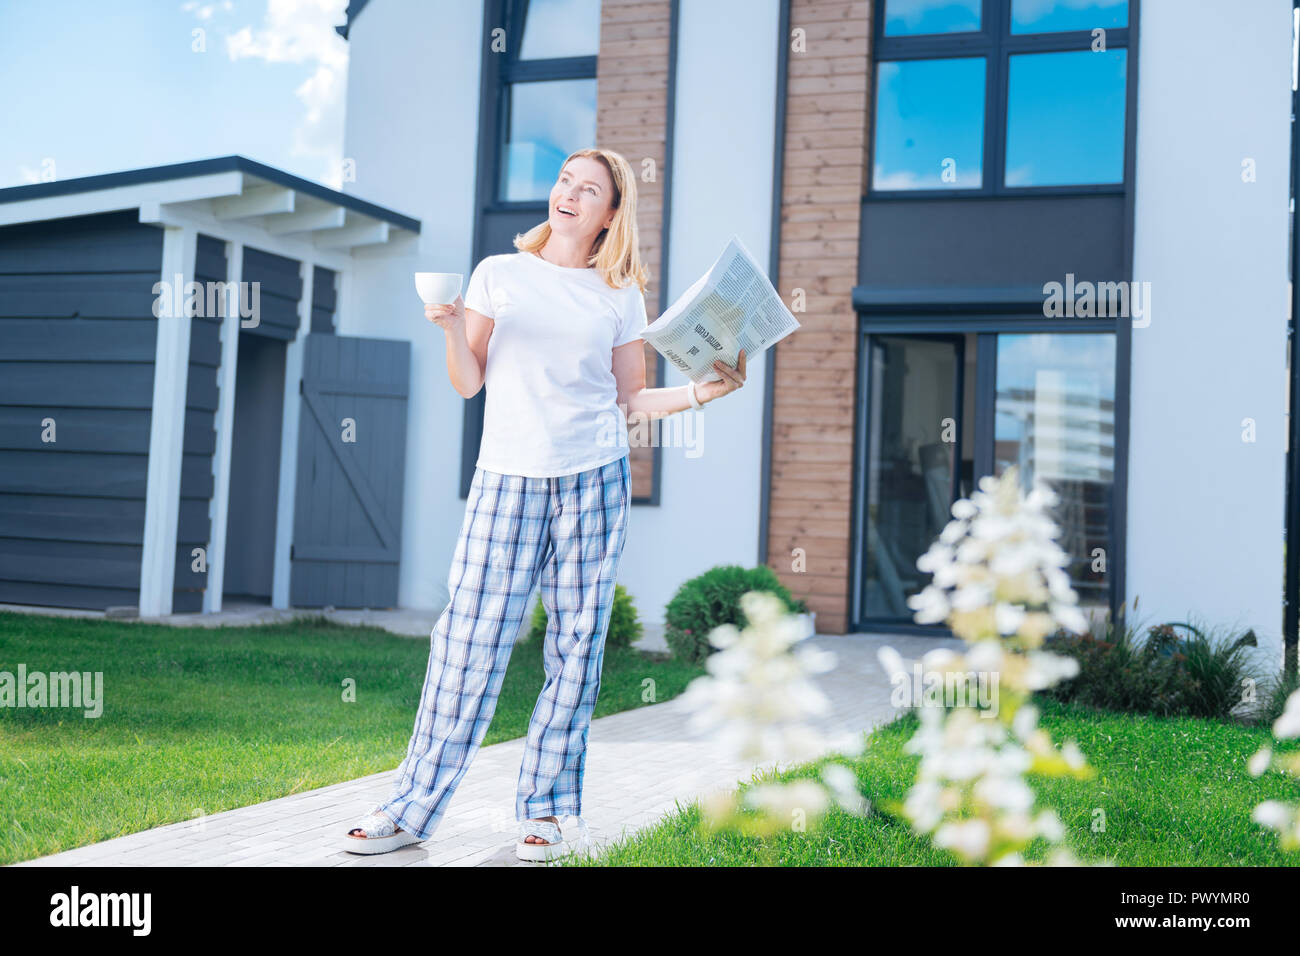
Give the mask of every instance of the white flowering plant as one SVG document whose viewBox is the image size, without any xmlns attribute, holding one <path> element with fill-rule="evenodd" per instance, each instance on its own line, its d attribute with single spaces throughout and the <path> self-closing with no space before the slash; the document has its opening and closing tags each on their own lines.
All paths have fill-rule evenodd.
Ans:
<svg viewBox="0 0 1300 956">
<path fill-rule="evenodd" d="M 1257 805 L 1252 812 L 1253 821 L 1278 833 L 1281 849 L 1288 851 L 1300 850 L 1300 806 L 1275 800 L 1268 800 Z M 1257 778 L 1272 769 L 1294 775 L 1300 774 L 1300 751 L 1276 755 L 1271 747 L 1263 747 L 1248 762 L 1248 772 Z M 1272 731 L 1275 738 L 1282 740 L 1300 737 L 1300 688 L 1288 696 L 1282 713 L 1273 724 Z"/>
<path fill-rule="evenodd" d="M 1027 496 L 1019 486 L 1016 467 L 1009 468 L 1000 476 L 985 476 L 969 499 L 960 499 L 951 506 L 953 518 L 917 562 L 918 569 L 933 574 L 930 584 L 908 600 L 918 623 L 946 622 L 956 635 L 970 642 L 996 638 L 1012 648 L 1027 650 L 1040 647 L 1045 637 L 1060 628 L 1083 633 L 1088 627 L 1065 569 L 1070 559 L 1055 541 L 1059 530 L 1048 513 L 1058 499 L 1048 486 L 1038 481 Z"/>
<path fill-rule="evenodd" d="M 801 643 L 811 634 L 799 616 L 789 613 L 777 596 L 752 590 L 739 598 L 748 625 L 742 630 L 729 623 L 711 630 L 708 640 L 717 650 L 706 659 L 707 674 L 693 680 L 682 696 L 686 706 L 692 710 L 691 729 L 697 733 L 716 733 L 729 753 L 746 762 L 800 762 L 822 757 L 831 751 L 851 755 L 861 750 L 861 734 L 851 740 L 836 740 L 823 733 L 814 722 L 829 712 L 829 701 L 812 678 L 835 667 L 835 654 Z M 823 766 L 817 779 L 799 779 L 787 783 L 768 778 L 743 790 L 714 792 L 702 801 L 703 822 L 708 831 L 727 830 L 753 836 L 767 836 L 781 830 L 814 827 L 833 804 L 855 813 L 867 813 L 868 804 L 859 791 L 853 769 L 833 760 Z"/>
<path fill-rule="evenodd" d="M 969 705 L 916 707 L 922 725 L 906 749 L 921 757 L 916 781 L 901 806 L 894 806 L 916 829 L 969 864 L 1019 865 L 1029 844 L 1040 838 L 1055 847 L 1047 862 L 1064 866 L 1079 862 L 1061 845 L 1065 828 L 1052 810 L 1035 808 L 1035 795 L 1024 778 L 1028 775 L 1089 777 L 1094 773 L 1073 741 L 1058 749 L 1037 722 L 1038 710 L 1031 702 L 1032 693 L 1078 673 L 1077 661 L 1042 650 L 1046 636 L 1059 630 L 1084 631 L 1088 627 L 1065 569 L 1069 559 L 1055 541 L 1059 530 L 1048 513 L 1057 496 L 1041 481 L 1026 495 L 1020 486 L 1015 467 L 1000 475 L 983 477 L 976 492 L 952 505 L 952 520 L 916 565 L 933 576 L 929 585 L 908 600 L 918 623 L 945 623 L 967 644 L 962 654 L 944 648 L 925 655 L 919 664 L 926 677 L 944 683 L 973 674 L 996 677 L 997 699 L 995 709 Z M 907 674 L 902 658 L 891 648 L 881 648 L 880 662 L 894 681 Z"/>
</svg>

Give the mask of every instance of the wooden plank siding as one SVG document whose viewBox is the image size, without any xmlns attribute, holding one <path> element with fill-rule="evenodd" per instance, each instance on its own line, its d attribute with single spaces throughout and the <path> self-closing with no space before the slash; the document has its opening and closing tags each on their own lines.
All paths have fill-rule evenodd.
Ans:
<svg viewBox="0 0 1300 956">
<path fill-rule="evenodd" d="M 0 227 L 0 601 L 93 609 L 138 604 L 157 326 L 153 305 L 162 262 L 162 230 L 139 223 L 135 210 Z M 202 440 L 203 422 L 186 418 L 186 442 Z M 42 419 L 55 420 L 55 442 L 42 441 Z"/>
<path fill-rule="evenodd" d="M 790 30 L 803 41 L 803 49 L 792 47 L 788 56 L 778 288 L 787 303 L 794 302 L 797 289 L 806 297 L 806 311 L 796 314 L 803 328 L 776 346 L 771 435 L 771 476 L 767 532 L 768 563 L 790 589 L 816 611 L 818 632 L 843 634 L 848 628 L 852 544 L 851 509 L 857 351 L 857 321 L 850 294 L 857 281 L 861 199 L 866 187 L 870 20 L 870 0 L 791 0 Z M 796 549 L 802 549 L 806 570 L 794 571 Z"/>
<path fill-rule="evenodd" d="M 312 289 L 313 293 L 310 333 L 335 334 L 335 314 L 337 302 L 336 275 L 335 271 L 314 265 L 312 276 Z"/>
<path fill-rule="evenodd" d="M 601 28 L 597 67 L 597 146 L 623 154 L 637 176 L 639 252 L 650 276 L 645 293 L 646 309 L 651 322 L 658 316 L 663 265 L 664 189 L 667 174 L 667 134 L 671 0 L 604 0 L 601 5 Z M 654 448 L 630 435 L 629 460 L 633 498 L 650 499 L 654 492 Z M 658 382 L 660 356 L 648 343 L 644 347 L 647 385 L 654 387 Z"/>
<path fill-rule="evenodd" d="M 300 263 L 296 260 L 245 246 L 242 270 L 243 281 L 248 289 L 249 283 L 258 282 L 260 310 L 258 325 L 245 327 L 241 322 L 241 334 L 265 336 L 291 342 L 296 337 L 300 323 L 299 304 L 303 290 Z"/>
</svg>

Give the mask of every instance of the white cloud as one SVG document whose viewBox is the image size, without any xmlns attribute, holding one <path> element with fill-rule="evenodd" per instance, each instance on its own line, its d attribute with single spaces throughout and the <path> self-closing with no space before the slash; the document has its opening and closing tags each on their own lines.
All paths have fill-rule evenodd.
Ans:
<svg viewBox="0 0 1300 956">
<path fill-rule="evenodd" d="M 1039 20 L 1060 6 L 1071 10 L 1095 10 L 1099 15 L 1112 8 L 1120 6 L 1124 0 L 1019 0 L 1016 12 L 1021 20 L 1032 22 Z"/>
<path fill-rule="evenodd" d="M 342 23 L 347 0 L 268 0 L 266 15 L 260 27 L 245 26 L 226 38 L 226 52 L 231 60 L 259 59 L 269 63 L 303 64 L 314 68 L 311 75 L 294 92 L 306 108 L 303 118 L 294 131 L 292 154 L 319 158 L 321 162 L 321 179 L 338 189 L 341 184 L 342 135 L 348 55 L 346 42 L 335 32 L 334 25 Z"/>
<path fill-rule="evenodd" d="M 1025 164 L 1008 170 L 1007 169 L 1005 178 L 1007 186 L 1022 186 L 1037 185 L 1034 181 L 1034 168 L 1032 164 Z"/>
<path fill-rule="evenodd" d="M 938 189 L 979 188 L 981 184 L 978 172 L 959 172 L 956 182 L 945 182 L 938 171 L 923 177 L 913 170 L 902 169 L 886 173 L 876 166 L 873 176 L 873 189 L 878 191 L 897 190 Z"/>
<path fill-rule="evenodd" d="M 216 3 L 201 4 L 196 0 L 187 0 L 181 7 L 182 11 L 193 13 L 197 19 L 205 21 L 211 19 L 217 7 Z M 228 0 L 221 7 L 228 12 L 232 7 Z"/>
</svg>

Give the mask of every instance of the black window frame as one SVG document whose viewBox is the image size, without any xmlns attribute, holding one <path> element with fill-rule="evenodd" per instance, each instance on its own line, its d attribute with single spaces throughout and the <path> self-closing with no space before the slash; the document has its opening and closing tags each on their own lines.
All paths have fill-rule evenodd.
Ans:
<svg viewBox="0 0 1300 956">
<path fill-rule="evenodd" d="M 872 119 L 870 123 L 866 198 L 872 201 L 891 201 L 933 198 L 980 198 L 1013 196 L 1123 194 L 1128 186 L 1128 165 L 1124 163 L 1124 177 L 1119 183 L 1004 186 L 1008 96 L 1009 58 L 1014 54 L 1090 51 L 1093 39 L 1091 30 L 1011 34 L 1010 0 L 982 0 L 980 31 L 890 36 L 884 35 L 886 0 L 874 0 L 869 101 Z M 985 61 L 985 95 L 982 152 L 983 173 L 981 187 L 920 189 L 876 190 L 874 185 L 877 112 L 877 77 L 881 62 L 964 58 L 983 57 Z M 1130 47 L 1130 32 L 1136 4 L 1128 0 L 1128 27 L 1105 28 L 1106 51 Z M 1125 102 L 1133 76 L 1132 57 L 1126 52 Z M 1124 131 L 1124 155 L 1128 153 L 1132 130 L 1126 109 Z"/>
<path fill-rule="evenodd" d="M 496 76 L 494 104 L 495 119 L 492 164 L 493 176 L 488 198 L 490 208 L 497 211 L 538 209 L 546 211 L 548 199 L 509 200 L 502 198 L 502 179 L 506 171 L 506 146 L 509 136 L 511 92 L 516 84 L 563 80 L 588 79 L 595 83 L 597 76 L 598 55 L 523 60 L 519 56 L 529 0 L 504 0 L 503 21 L 506 25 L 506 48 L 503 54 L 491 54 L 492 35 L 489 31 L 485 37 L 485 56 L 501 56 L 501 61 Z M 597 138 L 593 130 L 592 143 Z"/>
<path fill-rule="evenodd" d="M 485 117 L 479 128 L 475 218 L 471 267 L 489 255 L 512 252 L 513 248 L 492 248 L 485 237 L 485 219 L 494 214 L 525 213 L 545 219 L 548 213 L 548 200 L 504 200 L 500 198 L 506 139 L 509 128 L 510 87 L 515 83 L 552 79 L 597 79 L 597 56 L 521 60 L 517 55 L 522 43 L 528 0 L 486 0 L 483 6 L 482 63 L 480 83 L 480 116 Z M 480 447 L 486 396 L 484 387 L 474 397 L 464 401 L 460 458 L 459 497 L 468 499 Z M 506 45 L 504 53 L 493 53 L 494 30 L 498 28 L 505 28 Z"/>
<path fill-rule="evenodd" d="M 998 337 L 1002 335 L 1049 334 L 1113 334 L 1117 356 L 1127 351 L 1128 319 L 1050 318 L 1022 309 L 999 308 L 983 314 L 975 309 L 955 320 L 953 315 L 921 314 L 889 309 L 859 311 L 855 342 L 858 359 L 855 385 L 854 462 L 848 619 L 850 631 L 951 638 L 951 630 L 944 624 L 917 624 L 914 620 L 872 616 L 865 613 L 866 513 L 869 453 L 871 448 L 870 415 L 862 413 L 871 391 L 870 349 L 875 336 L 946 339 L 973 332 L 976 351 L 974 407 L 969 410 L 972 417 L 973 484 L 994 471 L 994 457 Z M 1127 531 L 1126 520 L 1127 431 L 1129 411 L 1128 381 L 1116 375 L 1113 419 L 1114 459 L 1108 514 L 1107 588 L 1110 620 L 1122 620 Z M 958 449 L 964 410 L 958 394 Z"/>
</svg>

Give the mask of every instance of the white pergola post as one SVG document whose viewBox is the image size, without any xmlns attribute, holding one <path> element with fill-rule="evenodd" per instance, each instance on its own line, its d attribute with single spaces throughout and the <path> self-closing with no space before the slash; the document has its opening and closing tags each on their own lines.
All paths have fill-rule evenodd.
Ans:
<svg viewBox="0 0 1300 956">
<path fill-rule="evenodd" d="M 305 341 L 310 331 L 314 286 L 314 262 L 308 258 L 300 263 L 303 291 L 299 304 L 299 332 L 286 349 L 286 360 L 278 490 L 272 596 L 272 608 L 288 609 L 290 605 L 290 550 L 292 544 L 296 497 L 297 458 L 301 399 L 300 391 L 304 361 Z"/>
<path fill-rule="evenodd" d="M 219 391 L 215 423 L 216 441 L 213 459 L 214 490 L 210 506 L 210 539 L 208 551 L 208 573 L 203 605 L 204 613 L 221 612 L 224 583 L 230 483 L 230 471 L 233 443 L 233 422 L 237 377 L 238 342 L 241 324 L 240 313 L 243 253 L 244 247 L 242 241 L 227 242 L 227 287 L 232 290 L 225 299 L 226 307 L 221 326 L 221 355 L 218 379 Z"/>
<path fill-rule="evenodd" d="M 140 617 L 156 617 L 172 613 L 187 383 L 192 319 L 184 307 L 186 285 L 194 280 L 197 234 L 190 226 L 169 226 L 164 229 L 161 276 L 163 284 L 157 330 L 140 586 Z"/>
</svg>

